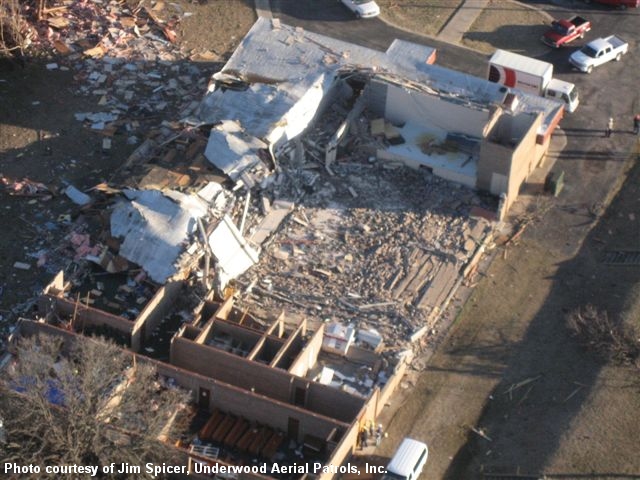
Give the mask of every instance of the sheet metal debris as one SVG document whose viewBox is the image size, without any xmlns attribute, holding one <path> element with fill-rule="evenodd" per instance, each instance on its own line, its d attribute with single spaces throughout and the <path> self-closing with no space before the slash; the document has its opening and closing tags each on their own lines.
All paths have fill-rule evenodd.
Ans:
<svg viewBox="0 0 640 480">
<path fill-rule="evenodd" d="M 217 262 L 218 281 L 222 290 L 230 280 L 239 276 L 256 263 L 258 262 L 259 258 L 258 252 L 250 246 L 242 236 L 237 228 L 229 217 L 225 215 L 221 221 L 209 237 L 209 244 Z"/>
<path fill-rule="evenodd" d="M 183 245 L 197 228 L 196 219 L 207 215 L 207 204 L 198 197 L 174 191 L 162 192 L 154 190 L 137 191 L 133 190 L 123 190 L 127 200 L 121 200 L 114 209 L 111 215 L 111 235 L 123 239 L 120 248 L 120 255 L 143 268 L 155 282 L 161 283 L 177 272 L 176 261 L 183 250 Z"/>
</svg>

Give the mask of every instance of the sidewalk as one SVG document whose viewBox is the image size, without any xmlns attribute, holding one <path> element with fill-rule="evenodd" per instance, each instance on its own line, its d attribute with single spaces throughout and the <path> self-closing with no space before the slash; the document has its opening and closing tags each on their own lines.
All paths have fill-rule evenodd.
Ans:
<svg viewBox="0 0 640 480">
<path fill-rule="evenodd" d="M 455 44 L 460 44 L 463 36 L 470 28 L 476 19 L 487 5 L 489 0 L 466 0 L 451 18 L 437 36 L 440 40 Z"/>
</svg>

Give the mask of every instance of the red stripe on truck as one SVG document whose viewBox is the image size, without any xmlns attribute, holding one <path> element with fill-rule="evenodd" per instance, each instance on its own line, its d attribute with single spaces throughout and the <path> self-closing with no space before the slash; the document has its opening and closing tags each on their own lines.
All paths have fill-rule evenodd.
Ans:
<svg viewBox="0 0 640 480">
<path fill-rule="evenodd" d="M 516 72 L 513 70 L 508 68 L 504 68 L 505 76 L 504 85 L 510 87 L 515 87 L 516 81 Z"/>
</svg>

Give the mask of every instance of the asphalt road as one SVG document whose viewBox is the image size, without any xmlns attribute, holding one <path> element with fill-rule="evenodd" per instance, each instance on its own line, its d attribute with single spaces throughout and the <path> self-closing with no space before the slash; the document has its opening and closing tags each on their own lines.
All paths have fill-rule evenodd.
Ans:
<svg viewBox="0 0 640 480">
<path fill-rule="evenodd" d="M 484 75 L 486 68 L 486 56 L 468 49 L 459 47 L 427 37 L 411 33 L 388 25 L 378 18 L 366 19 L 357 19 L 341 2 L 329 0 L 271 0 L 271 5 L 274 16 L 279 18 L 285 23 L 301 27 L 307 30 L 378 50 L 385 51 L 395 38 L 426 45 L 437 48 L 438 52 L 437 64 L 476 75 Z"/>
</svg>

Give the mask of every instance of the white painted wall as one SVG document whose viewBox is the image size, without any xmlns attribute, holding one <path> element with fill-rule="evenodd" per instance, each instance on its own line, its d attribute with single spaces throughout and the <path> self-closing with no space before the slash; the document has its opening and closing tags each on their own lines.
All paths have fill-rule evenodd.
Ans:
<svg viewBox="0 0 640 480">
<path fill-rule="evenodd" d="M 296 137 L 304 131 L 312 121 L 318 112 L 325 96 L 330 90 L 333 82 L 332 78 L 323 73 L 313 84 L 308 90 L 284 116 L 280 121 L 275 124 L 276 126 L 269 134 L 267 139 L 269 144 L 273 144 L 276 148 L 283 143 Z"/>
<path fill-rule="evenodd" d="M 483 129 L 489 119 L 489 111 L 480 111 L 440 99 L 436 96 L 403 89 L 397 86 L 389 85 L 387 91 L 386 99 L 385 118 L 394 123 L 409 122 L 445 132 L 460 133 L 476 137 L 482 137 Z"/>
</svg>

